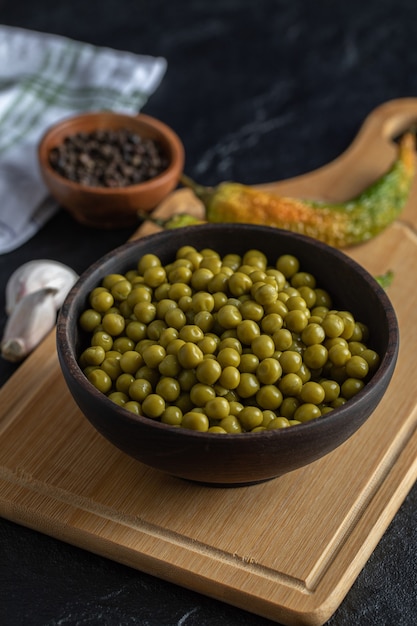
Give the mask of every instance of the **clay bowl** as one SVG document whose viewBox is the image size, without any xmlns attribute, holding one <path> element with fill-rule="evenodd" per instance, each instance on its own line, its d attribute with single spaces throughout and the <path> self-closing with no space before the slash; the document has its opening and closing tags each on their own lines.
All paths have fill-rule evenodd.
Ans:
<svg viewBox="0 0 417 626">
<path fill-rule="evenodd" d="M 309 238 L 262 226 L 209 224 L 162 232 L 124 245 L 99 260 L 83 274 L 67 296 L 59 315 L 57 327 L 57 348 L 61 367 L 70 392 L 81 410 L 91 423 L 102 435 L 127 454 L 152 467 L 174 476 L 210 485 L 227 486 L 249 485 L 274 478 L 306 465 L 329 453 L 343 443 L 368 419 L 383 397 L 394 371 L 399 347 L 399 334 L 395 312 L 385 292 L 365 270 L 343 253 Z M 352 311 L 356 319 L 369 325 L 371 336 L 368 345 L 376 349 L 381 357 L 379 367 L 361 391 L 342 406 L 319 418 L 286 429 L 228 435 L 198 432 L 166 425 L 146 417 L 135 416 L 112 402 L 88 382 L 77 362 L 82 347 L 86 345 L 77 323 L 80 314 L 87 306 L 87 296 L 106 274 L 130 270 L 144 253 L 155 253 L 165 262 L 172 260 L 178 248 L 186 244 L 201 248 L 212 248 L 222 254 L 231 252 L 242 253 L 256 246 L 272 260 L 284 252 L 296 255 L 305 269 L 314 274 L 321 286 L 331 293 L 335 308 Z"/>
<path fill-rule="evenodd" d="M 38 149 L 39 164 L 43 179 L 52 196 L 80 223 L 97 228 L 121 228 L 130 226 L 139 222 L 138 213 L 150 211 L 171 191 L 177 186 L 184 165 L 184 149 L 181 140 L 173 130 L 161 121 L 142 113 L 136 116 L 111 112 L 92 112 L 71 117 L 57 123 L 48 129 L 41 140 Z M 99 130 L 118 130 L 126 129 L 144 138 L 150 138 L 159 142 L 168 159 L 168 167 L 158 175 L 146 181 L 128 186 L 111 188 L 98 186 L 90 186 L 72 181 L 56 172 L 49 163 L 50 151 L 61 144 L 65 138 L 81 132 L 89 133 Z"/>
</svg>

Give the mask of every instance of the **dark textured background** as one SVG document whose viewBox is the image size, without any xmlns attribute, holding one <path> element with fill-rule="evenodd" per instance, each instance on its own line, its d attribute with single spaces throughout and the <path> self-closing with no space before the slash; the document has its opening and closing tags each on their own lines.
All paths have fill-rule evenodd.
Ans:
<svg viewBox="0 0 417 626">
<path fill-rule="evenodd" d="M 275 0 L 83 0 L 0 0 L 0 22 L 58 34 L 100 45 L 165 57 L 169 67 L 161 85 L 142 110 L 171 124 L 186 144 L 186 172 L 207 185 L 231 178 L 246 183 L 259 183 L 291 177 L 325 165 L 348 147 L 364 119 L 379 103 L 395 98 L 417 96 L 417 3 L 413 0 L 352 0 L 343 3 L 332 0 Z M 272 622 L 138 572 L 1 519 L 0 524 L 0 623 L 10 626 L 107 625 L 174 626 L 266 626 Z M 416 625 L 417 591 L 416 547 L 417 543 L 417 487 L 413 488 L 346 598 L 327 624 L 334 626 L 412 626 Z M 35 238 L 14 252 L 0 256 L 0 332 L 4 325 L 4 287 L 11 271 L 34 256 L 61 260 L 80 272 L 100 256 L 125 241 L 132 231 L 94 232 L 75 223 L 64 211 L 60 211 Z M 0 361 L 0 384 L 4 383 L 16 367 Z"/>
</svg>

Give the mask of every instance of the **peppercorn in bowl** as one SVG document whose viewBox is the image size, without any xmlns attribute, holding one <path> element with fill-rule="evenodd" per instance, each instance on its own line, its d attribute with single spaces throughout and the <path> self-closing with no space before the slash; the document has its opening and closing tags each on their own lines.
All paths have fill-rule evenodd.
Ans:
<svg viewBox="0 0 417 626">
<path fill-rule="evenodd" d="M 239 224 L 204 224 L 155 234 L 121 246 L 92 265 L 74 285 L 60 311 L 57 324 L 57 349 L 62 372 L 73 398 L 92 425 L 118 448 L 145 464 L 170 475 L 211 485 L 238 486 L 269 480 L 308 464 L 340 446 L 367 420 L 382 399 L 393 374 L 398 353 L 399 333 L 395 312 L 385 292 L 373 277 L 345 254 L 318 241 L 286 231 L 268 227 Z"/>
<path fill-rule="evenodd" d="M 153 117 L 142 114 L 136 116 L 107 111 L 82 114 L 62 120 L 48 129 L 39 143 L 38 154 L 42 177 L 52 196 L 80 222 L 97 228 L 110 228 L 127 227 L 139 222 L 139 213 L 150 211 L 171 191 L 177 186 L 184 165 L 184 147 L 178 135 L 167 125 Z"/>
</svg>

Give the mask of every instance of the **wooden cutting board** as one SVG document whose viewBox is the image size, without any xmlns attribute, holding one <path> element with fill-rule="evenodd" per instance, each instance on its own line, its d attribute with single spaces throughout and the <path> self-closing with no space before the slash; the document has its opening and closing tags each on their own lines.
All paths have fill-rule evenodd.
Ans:
<svg viewBox="0 0 417 626">
<path fill-rule="evenodd" d="M 417 477 L 417 399 L 410 386 L 410 372 L 416 372 L 415 329 L 417 325 L 417 291 L 410 291 L 410 279 L 417 265 L 416 209 L 417 185 L 401 218 L 376 239 L 348 252 L 375 275 L 393 269 L 396 278 L 388 291 L 398 315 L 401 337 L 399 361 L 387 395 L 366 424 L 347 442 L 326 457 L 302 469 L 260 485 L 231 489 L 204 487 L 165 475 L 129 458 L 101 437 L 81 414 L 69 395 L 58 365 L 53 331 L 0 390 L 0 512 L 4 517 L 90 551 L 284 624 L 321 625 L 330 617 L 342 601 Z M 312 173 L 267 186 L 284 194 L 340 200 L 351 196 L 382 173 L 396 154 L 391 139 L 417 120 L 417 99 L 391 101 L 371 113 L 350 148 L 339 159 Z M 157 211 L 166 215 L 191 197 L 181 189 L 173 194 Z M 150 231 L 149 223 L 135 234 L 137 238 Z"/>
</svg>

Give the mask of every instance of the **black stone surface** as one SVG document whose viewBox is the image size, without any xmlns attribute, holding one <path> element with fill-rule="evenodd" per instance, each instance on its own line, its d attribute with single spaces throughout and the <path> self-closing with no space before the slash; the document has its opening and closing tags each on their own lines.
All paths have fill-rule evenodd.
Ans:
<svg viewBox="0 0 417 626">
<path fill-rule="evenodd" d="M 166 57 L 169 67 L 161 85 L 142 110 L 165 121 L 179 133 L 186 147 L 186 173 L 207 185 L 231 178 L 250 184 L 292 177 L 328 163 L 349 146 L 366 115 L 383 102 L 397 97 L 417 97 L 417 3 L 413 0 L 288 1 L 278 0 L 117 0 L 35 0 L 0 0 L 1 23 L 54 33 L 100 45 Z M 266 626 L 270 621 L 123 566 L 5 520 L 0 520 L 0 623 L 9 626 L 107 625 L 174 626 Z M 413 487 L 358 578 L 328 624 L 332 626 L 415 626 L 417 603 L 417 487 Z M 4 287 L 12 270 L 35 256 L 61 260 L 80 272 L 100 256 L 125 241 L 132 231 L 97 232 L 77 224 L 62 210 L 32 240 L 14 252 L 0 256 L 0 333 L 4 326 Z M 5 382 L 17 367 L 0 361 L 0 385 Z M 410 378 L 410 394 L 415 392 Z"/>
</svg>

